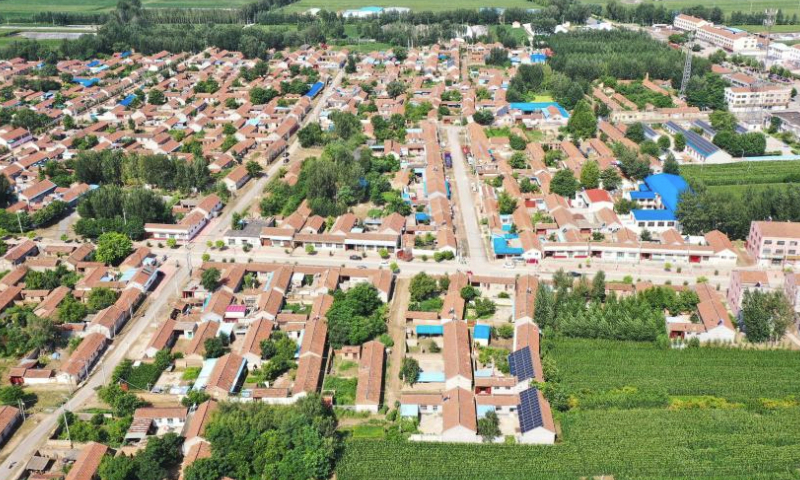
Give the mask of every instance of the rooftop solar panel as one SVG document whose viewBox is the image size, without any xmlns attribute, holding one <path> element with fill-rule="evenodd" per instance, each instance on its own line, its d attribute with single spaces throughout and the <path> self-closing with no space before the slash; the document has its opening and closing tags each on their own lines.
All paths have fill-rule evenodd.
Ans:
<svg viewBox="0 0 800 480">
<path fill-rule="evenodd" d="M 524 433 L 544 425 L 541 409 L 538 396 L 538 390 L 535 388 L 530 388 L 520 393 L 520 403 L 518 407 L 518 414 L 521 433 Z"/>
<path fill-rule="evenodd" d="M 534 378 L 534 371 L 532 358 L 530 348 L 527 346 L 510 354 L 508 358 L 510 370 L 511 374 L 517 377 L 518 381 L 528 380 L 529 379 Z"/>
</svg>

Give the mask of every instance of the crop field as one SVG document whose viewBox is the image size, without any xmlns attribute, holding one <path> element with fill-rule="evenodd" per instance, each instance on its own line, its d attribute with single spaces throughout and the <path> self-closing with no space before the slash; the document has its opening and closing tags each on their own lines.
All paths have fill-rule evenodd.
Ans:
<svg viewBox="0 0 800 480">
<path fill-rule="evenodd" d="M 688 179 L 701 180 L 706 186 L 740 185 L 800 183 L 800 161 L 761 161 L 757 162 L 742 162 L 713 165 L 687 165 L 681 167 L 681 175 Z"/>
<path fill-rule="evenodd" d="M 113 11 L 117 4 L 117 0 L 59 0 L 55 1 L 49 0 L 5 0 L 0 3 L 0 14 L 4 20 L 12 21 L 16 18 L 25 18 L 35 13 L 50 11 L 94 13 Z M 251 2 L 253 0 L 227 0 L 223 7 L 220 2 L 212 0 L 142 0 L 142 5 L 147 8 L 234 8 Z"/>
<path fill-rule="evenodd" d="M 647 391 L 666 391 L 667 395 L 680 396 L 711 395 L 736 402 L 748 402 L 763 398 L 782 398 L 800 393 L 800 376 L 792 373 L 800 370 L 800 353 L 791 351 L 779 350 L 772 351 L 713 348 L 674 350 L 662 350 L 649 343 L 570 339 L 558 341 L 552 352 L 562 378 L 562 382 L 568 391 L 590 390 L 597 391 L 633 387 Z"/>
<path fill-rule="evenodd" d="M 350 439 L 337 469 L 339 480 L 359 480 L 373 478 L 376 471 L 385 479 L 453 479 L 468 478 L 565 480 L 611 474 L 617 479 L 797 479 L 800 466 L 800 407 L 796 396 L 800 386 L 796 373 L 800 367 L 798 352 L 701 348 L 681 351 L 661 350 L 650 344 L 568 339 L 557 341 L 552 352 L 565 389 L 580 396 L 596 391 L 623 389 L 630 391 L 661 392 L 673 399 L 695 398 L 700 395 L 711 395 L 732 401 L 677 408 L 670 406 L 591 408 L 574 407 L 570 412 L 556 414 L 561 431 L 558 443 L 552 446 L 483 445 L 422 443 Z M 776 399 L 770 407 L 758 406 L 762 398 Z"/>
</svg>

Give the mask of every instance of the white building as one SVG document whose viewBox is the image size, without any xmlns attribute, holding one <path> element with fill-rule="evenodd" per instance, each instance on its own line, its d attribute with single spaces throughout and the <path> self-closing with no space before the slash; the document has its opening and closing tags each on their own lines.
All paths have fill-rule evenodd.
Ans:
<svg viewBox="0 0 800 480">
<path fill-rule="evenodd" d="M 766 86 L 753 88 L 741 87 L 725 87 L 725 99 L 731 112 L 741 112 L 750 109 L 759 109 L 782 110 L 787 109 L 791 101 L 791 86 L 770 85 Z"/>
<path fill-rule="evenodd" d="M 705 25 L 696 30 L 696 39 L 706 42 L 728 51 L 736 53 L 744 51 L 757 49 L 757 41 L 755 37 L 746 32 L 725 27 L 717 27 L 709 25 Z"/>
<path fill-rule="evenodd" d="M 674 18 L 673 25 L 676 29 L 693 32 L 706 25 L 711 25 L 711 23 L 699 18 L 684 14 L 680 14 Z"/>
</svg>

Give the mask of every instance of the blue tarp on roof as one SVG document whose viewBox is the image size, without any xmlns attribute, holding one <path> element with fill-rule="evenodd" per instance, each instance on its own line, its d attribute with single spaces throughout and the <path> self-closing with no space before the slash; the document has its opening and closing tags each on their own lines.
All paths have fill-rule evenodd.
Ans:
<svg viewBox="0 0 800 480">
<path fill-rule="evenodd" d="M 93 60 L 87 64 L 87 67 L 92 68 L 97 66 L 100 65 L 100 61 L 96 60 Z"/>
<path fill-rule="evenodd" d="M 321 91 L 324 86 L 324 82 L 316 82 L 311 86 L 309 91 L 305 94 L 306 97 L 313 98 Z"/>
<path fill-rule="evenodd" d="M 119 102 L 119 104 L 126 107 L 130 105 L 137 97 L 135 94 L 129 94 L 129 95 Z"/>
<path fill-rule="evenodd" d="M 430 219 L 429 215 L 425 213 L 421 212 L 417 212 L 416 214 L 415 212 L 415 218 L 416 222 L 428 222 Z"/>
<path fill-rule="evenodd" d="M 473 335 L 473 339 L 484 339 L 489 340 L 491 332 L 491 328 L 489 325 L 481 324 L 476 324 L 474 328 Z"/>
<path fill-rule="evenodd" d="M 74 77 L 73 80 L 76 83 L 80 84 L 84 87 L 90 87 L 95 85 L 99 83 L 99 79 L 95 78 L 82 78 Z"/>
<path fill-rule="evenodd" d="M 126 58 L 131 55 L 131 52 L 129 51 L 124 51 L 126 52 L 122 52 L 120 55 L 121 58 Z"/>
<path fill-rule="evenodd" d="M 630 210 L 636 221 L 675 221 L 676 219 L 673 213 L 668 210 L 638 209 Z"/>
<path fill-rule="evenodd" d="M 672 213 L 676 210 L 679 200 L 680 194 L 689 189 L 688 185 L 682 177 L 677 175 L 663 173 L 661 174 L 651 175 L 645 178 L 645 182 L 651 190 L 657 193 L 661 198 L 661 200 L 666 209 Z"/>
<path fill-rule="evenodd" d="M 446 379 L 444 372 L 427 372 L 421 371 L 418 376 L 417 383 L 444 383 Z"/>
<path fill-rule="evenodd" d="M 556 102 L 510 102 L 510 108 L 513 109 L 520 110 L 524 112 L 531 112 L 542 111 L 552 106 L 559 110 L 559 111 L 563 117 L 568 118 L 569 114 L 561 105 Z"/>
<path fill-rule="evenodd" d="M 509 247 L 507 238 L 499 237 L 492 238 L 492 243 L 493 249 L 496 255 L 522 255 L 524 252 L 521 247 Z M 506 235 L 506 237 L 516 238 L 516 236 L 512 235 Z"/>
<path fill-rule="evenodd" d="M 547 59 L 547 55 L 540 53 L 534 53 L 536 54 L 531 54 L 530 57 L 531 62 L 536 64 L 541 63 L 545 63 Z"/>
<path fill-rule="evenodd" d="M 418 325 L 414 328 L 416 328 L 416 333 L 419 337 L 419 335 L 427 335 L 431 336 L 438 335 L 443 335 L 443 326 L 439 325 Z"/>
</svg>

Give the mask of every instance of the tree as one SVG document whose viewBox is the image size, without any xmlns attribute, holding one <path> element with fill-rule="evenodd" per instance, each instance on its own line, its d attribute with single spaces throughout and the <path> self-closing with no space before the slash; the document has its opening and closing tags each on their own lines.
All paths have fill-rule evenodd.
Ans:
<svg viewBox="0 0 800 480">
<path fill-rule="evenodd" d="M 599 187 L 600 181 L 600 169 L 598 163 L 595 161 L 587 161 L 584 165 L 581 171 L 580 178 L 580 182 L 583 187 L 587 189 L 594 189 Z"/>
<path fill-rule="evenodd" d="M 406 48 L 402 47 L 394 47 L 392 50 L 393 54 L 395 58 L 398 62 L 403 62 L 408 56 L 408 52 Z"/>
<path fill-rule="evenodd" d="M 207 291 L 211 292 L 216 290 L 219 286 L 220 282 L 221 273 L 216 267 L 212 267 L 203 271 L 201 278 L 201 284 Z"/>
<path fill-rule="evenodd" d="M 410 386 L 412 386 L 416 383 L 418 378 L 421 371 L 418 361 L 416 359 L 408 357 L 404 357 L 399 375 L 400 379 Z"/>
<path fill-rule="evenodd" d="M 641 231 L 639 236 L 641 241 L 644 242 L 649 242 L 653 240 L 652 235 L 652 233 L 646 228 Z"/>
<path fill-rule="evenodd" d="M 641 122 L 637 122 L 628 126 L 627 130 L 625 133 L 625 137 L 638 144 L 642 143 L 645 139 L 644 126 Z"/>
<path fill-rule="evenodd" d="M 83 321 L 88 312 L 87 306 L 83 303 L 77 300 L 71 295 L 67 295 L 60 304 L 58 308 L 58 318 L 61 322 L 68 323 L 77 323 Z"/>
<path fill-rule="evenodd" d="M 676 133 L 674 136 L 674 149 L 679 152 L 681 152 L 685 150 L 686 144 L 685 136 L 681 133 Z"/>
<path fill-rule="evenodd" d="M 473 303 L 475 308 L 476 314 L 479 318 L 483 318 L 492 315 L 496 312 L 496 305 L 491 299 L 485 298 L 476 298 Z"/>
<path fill-rule="evenodd" d="M 500 47 L 496 47 L 491 49 L 489 53 L 485 59 L 485 64 L 489 65 L 504 66 L 508 61 L 508 51 L 504 48 Z"/>
<path fill-rule="evenodd" d="M 204 347 L 205 353 L 203 358 L 208 359 L 218 358 L 226 354 L 226 348 L 221 338 L 219 336 L 206 339 L 204 343 Z"/>
<path fill-rule="evenodd" d="M 603 170 L 600 175 L 600 180 L 604 189 L 608 191 L 616 190 L 620 186 L 621 182 L 621 178 L 616 167 L 610 166 Z"/>
<path fill-rule="evenodd" d="M 312 255 L 316 253 L 316 252 L 315 248 L 313 244 L 308 244 L 305 246 L 305 250 L 307 254 Z"/>
<path fill-rule="evenodd" d="M 263 168 L 257 161 L 251 160 L 246 163 L 246 168 L 248 175 L 252 178 L 259 176 L 263 172 Z"/>
<path fill-rule="evenodd" d="M 323 145 L 325 140 L 325 136 L 318 122 L 317 123 L 311 122 L 301 129 L 298 132 L 297 136 L 300 143 L 303 148 L 309 148 L 314 146 Z"/>
<path fill-rule="evenodd" d="M 343 345 L 359 345 L 386 332 L 385 315 L 385 309 L 377 290 L 372 284 L 362 283 L 344 292 L 338 291 L 334 293 L 334 301 L 326 315 L 328 320 L 328 334 L 330 342 L 335 348 L 339 348 Z M 294 354 L 292 349 L 292 359 Z"/>
<path fill-rule="evenodd" d="M 497 198 L 499 214 L 504 215 L 508 215 L 513 214 L 517 207 L 517 200 L 515 199 L 505 191 L 501 191 Z"/>
<path fill-rule="evenodd" d="M 664 162 L 662 169 L 664 174 L 665 173 L 676 175 L 680 175 L 680 167 L 677 161 L 674 156 L 670 153 Z"/>
<path fill-rule="evenodd" d="M 600 269 L 595 275 L 592 281 L 591 294 L 592 300 L 596 302 L 604 302 L 606 297 L 606 287 L 605 276 L 604 272 Z"/>
<path fill-rule="evenodd" d="M 460 295 L 466 302 L 470 302 L 477 298 L 480 294 L 479 290 L 469 285 L 463 287 L 460 291 Z"/>
<path fill-rule="evenodd" d="M 524 153 L 520 152 L 515 152 L 508 161 L 510 166 L 514 169 L 525 169 L 528 167 L 527 158 Z"/>
<path fill-rule="evenodd" d="M 9 205 L 15 198 L 14 192 L 6 175 L 0 175 L 0 207 L 4 207 Z"/>
<path fill-rule="evenodd" d="M 495 411 L 487 411 L 483 418 L 478 419 L 478 426 L 477 424 L 478 433 L 482 438 L 482 442 L 489 443 L 493 442 L 495 438 L 499 437 L 501 433 L 499 426 L 499 419 Z"/>
<path fill-rule="evenodd" d="M 271 100 L 279 95 L 279 92 L 272 88 L 266 89 L 259 87 L 253 87 L 250 91 L 250 102 L 255 105 L 261 105 L 269 103 Z"/>
<path fill-rule="evenodd" d="M 181 404 L 186 407 L 191 407 L 194 405 L 198 406 L 211 398 L 205 391 L 199 390 L 190 390 L 181 400 Z"/>
<path fill-rule="evenodd" d="M 713 111 L 709 116 L 709 118 L 712 128 L 718 131 L 734 131 L 738 123 L 736 116 L 727 111 L 721 110 Z"/>
<path fill-rule="evenodd" d="M 24 389 L 20 386 L 16 385 L 11 385 L 9 386 L 0 387 L 0 404 L 14 406 L 18 406 L 20 401 L 24 399 L 25 395 Z"/>
<path fill-rule="evenodd" d="M 166 103 L 166 99 L 164 93 L 158 89 L 154 88 L 149 91 L 148 96 L 148 103 L 154 105 L 163 105 Z"/>
<path fill-rule="evenodd" d="M 520 151 L 525 150 L 527 144 L 526 140 L 522 137 L 512 133 L 509 137 L 509 144 L 513 150 Z"/>
<path fill-rule="evenodd" d="M 783 337 L 787 329 L 792 323 L 794 318 L 791 306 L 782 291 L 766 292 L 759 290 L 746 290 L 742 302 L 741 320 L 748 340 L 755 343 L 769 341 L 776 341 Z"/>
<path fill-rule="evenodd" d="M 396 80 L 391 82 L 387 85 L 387 93 L 390 97 L 394 99 L 401 95 L 405 93 L 406 89 L 406 85 L 400 81 Z"/>
<path fill-rule="evenodd" d="M 575 194 L 579 186 L 579 182 L 576 180 L 572 171 L 568 169 L 558 170 L 553 177 L 550 184 L 550 192 L 569 198 L 572 198 Z"/>
<path fill-rule="evenodd" d="M 98 261 L 113 265 L 116 265 L 128 256 L 133 250 L 132 242 L 128 236 L 122 233 L 114 232 L 109 232 L 101 235 L 98 240 L 95 257 Z"/>
<path fill-rule="evenodd" d="M 671 142 L 670 138 L 666 135 L 663 135 L 658 138 L 657 143 L 658 147 L 662 150 L 668 150 L 671 146 Z"/>
<path fill-rule="evenodd" d="M 101 480 L 132 480 L 136 479 L 136 465 L 134 459 L 125 455 L 113 456 L 108 455 L 103 457 L 98 470 L 98 475 Z"/>
<path fill-rule="evenodd" d="M 478 111 L 473 114 L 473 120 L 480 125 L 487 126 L 492 124 L 494 120 L 494 115 L 489 109 L 483 109 Z"/>
<path fill-rule="evenodd" d="M 424 272 L 420 272 L 412 278 L 409 288 L 410 294 L 410 300 L 413 302 L 420 302 L 436 296 L 439 294 L 439 287 L 435 279 L 431 277 Z"/>
<path fill-rule="evenodd" d="M 581 100 L 577 104 L 567 124 L 567 130 L 575 139 L 588 139 L 594 136 L 597 129 L 597 119 L 589 103 L 585 100 Z"/>
</svg>

